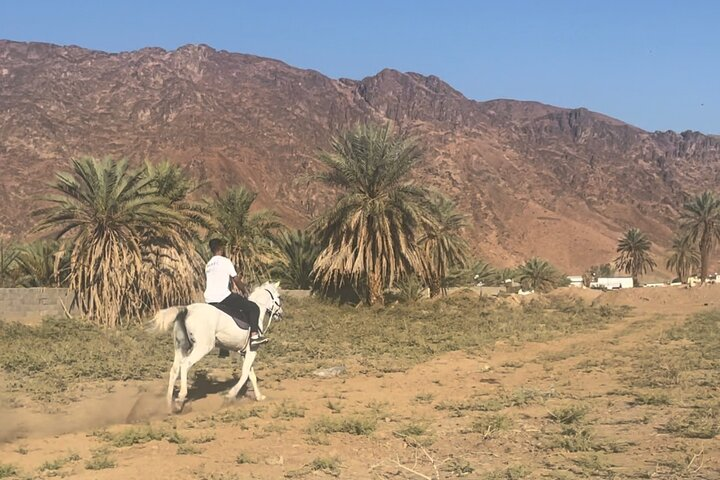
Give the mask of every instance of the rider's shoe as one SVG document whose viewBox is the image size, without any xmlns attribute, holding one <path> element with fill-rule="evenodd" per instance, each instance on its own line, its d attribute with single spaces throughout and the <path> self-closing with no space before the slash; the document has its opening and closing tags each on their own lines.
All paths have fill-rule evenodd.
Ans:
<svg viewBox="0 0 720 480">
<path fill-rule="evenodd" d="M 256 337 L 252 337 L 250 341 L 250 346 L 253 347 L 269 342 L 269 338 L 260 335 Z"/>
</svg>

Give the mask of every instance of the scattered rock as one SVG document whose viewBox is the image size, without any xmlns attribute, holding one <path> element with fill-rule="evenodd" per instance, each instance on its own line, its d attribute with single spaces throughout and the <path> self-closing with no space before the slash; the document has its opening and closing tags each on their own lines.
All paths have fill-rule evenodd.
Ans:
<svg viewBox="0 0 720 480">
<path fill-rule="evenodd" d="M 284 465 L 284 460 L 283 456 L 278 456 L 276 457 L 270 457 L 264 460 L 267 465 Z"/>
<path fill-rule="evenodd" d="M 326 368 L 322 368 L 314 371 L 312 374 L 317 377 L 322 378 L 331 378 L 339 376 L 346 373 L 347 370 L 345 366 L 341 365 L 339 366 L 335 366 Z"/>
</svg>

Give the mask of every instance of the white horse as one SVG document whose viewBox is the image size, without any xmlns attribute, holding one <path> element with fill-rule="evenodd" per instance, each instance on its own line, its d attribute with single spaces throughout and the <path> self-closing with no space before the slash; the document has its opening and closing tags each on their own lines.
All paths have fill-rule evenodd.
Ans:
<svg viewBox="0 0 720 480">
<path fill-rule="evenodd" d="M 258 389 L 257 380 L 253 366 L 258 351 L 250 348 L 250 331 L 239 327 L 231 317 L 211 304 L 196 303 L 186 306 L 173 307 L 159 311 L 153 319 L 155 328 L 160 331 L 166 331 L 173 325 L 174 347 L 175 345 L 174 361 L 170 372 L 167 399 L 168 410 L 173 413 L 173 393 L 176 380 L 179 373 L 181 380 L 181 386 L 175 406 L 177 411 L 181 411 L 187 396 L 187 377 L 189 369 L 212 350 L 217 345 L 239 352 L 244 355 L 240 379 L 227 394 L 228 399 L 234 399 L 249 378 L 257 401 L 265 399 Z M 261 333 L 267 332 L 274 318 L 282 316 L 282 306 L 279 293 L 279 283 L 267 282 L 253 290 L 248 298 L 257 304 L 260 310 L 259 325 Z M 266 313 L 268 317 L 268 324 L 264 325 Z"/>
</svg>

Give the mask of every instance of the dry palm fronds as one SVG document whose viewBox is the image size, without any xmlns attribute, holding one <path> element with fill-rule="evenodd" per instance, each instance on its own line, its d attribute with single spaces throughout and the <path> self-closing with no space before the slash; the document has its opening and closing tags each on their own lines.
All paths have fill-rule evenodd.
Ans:
<svg viewBox="0 0 720 480">
<path fill-rule="evenodd" d="M 161 302 L 155 297 L 159 283 L 148 272 L 151 268 L 146 262 L 148 246 L 155 244 L 155 239 L 170 239 L 164 243 L 170 249 L 180 247 L 178 233 L 183 227 L 183 215 L 172 208 L 168 199 L 159 195 L 145 169 L 131 170 L 125 161 L 97 160 L 87 158 L 73 161 L 73 172 L 58 174 L 56 183 L 53 187 L 58 193 L 45 199 L 50 205 L 34 212 L 42 218 L 37 230 L 57 229 L 56 238 L 67 238 L 69 254 L 69 286 L 75 292 L 77 305 L 81 313 L 104 325 L 114 326 L 126 319 L 138 318 Z M 176 250 L 179 258 L 187 253 Z"/>
<path fill-rule="evenodd" d="M 382 302 L 382 290 L 404 273 L 414 272 L 426 277 L 422 253 L 416 245 L 424 224 L 432 217 L 427 191 L 408 182 L 409 173 L 422 156 L 419 148 L 406 137 L 394 135 L 389 127 L 361 126 L 334 139 L 331 151 L 323 152 L 318 159 L 329 168 L 317 178 L 327 185 L 340 189 L 342 193 L 336 205 L 314 222 L 313 229 L 323 248 L 315 263 L 315 274 L 318 281 L 324 288 L 334 287 L 347 278 L 356 283 L 363 281 L 367 284 L 368 303 Z"/>
</svg>

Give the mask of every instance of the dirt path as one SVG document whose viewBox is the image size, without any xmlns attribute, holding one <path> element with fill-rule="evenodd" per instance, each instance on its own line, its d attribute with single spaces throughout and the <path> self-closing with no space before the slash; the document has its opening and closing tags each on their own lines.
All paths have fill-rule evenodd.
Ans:
<svg viewBox="0 0 720 480">
<path fill-rule="evenodd" d="M 633 399 L 644 390 L 627 380 L 663 340 L 664 331 L 685 321 L 687 314 L 718 307 L 720 288 L 694 294 L 651 292 L 603 296 L 599 303 L 629 304 L 636 309 L 627 317 L 601 330 L 582 333 L 543 343 L 532 343 L 516 346 L 499 343 L 489 352 L 453 352 L 403 372 L 364 376 L 361 365 L 348 365 L 347 376 L 328 379 L 301 378 L 261 384 L 269 400 L 258 404 L 247 398 L 227 407 L 217 392 L 225 386 L 222 378 L 193 388 L 205 392 L 180 416 L 166 417 L 163 408 L 164 382 L 133 384 L 84 400 L 63 414 L 29 413 L 12 409 L 0 418 L 7 437 L 25 431 L 26 437 L 0 445 L 1 460 L 42 476 L 52 472 L 79 478 L 159 478 L 163 477 L 221 479 L 246 478 L 274 479 L 336 474 L 343 478 L 450 478 L 465 473 L 467 478 L 720 478 L 720 449 L 717 440 L 685 439 L 662 433 L 662 426 L 685 409 L 681 384 L 667 389 L 671 405 L 633 405 Z M 179 444 L 163 439 L 119 447 L 100 437 L 87 434 L 96 428 L 113 425 L 109 430 L 120 438 L 143 428 L 118 425 L 150 420 L 155 431 L 177 432 L 185 443 Z M 563 424 L 552 416 L 569 407 L 583 418 L 577 423 Z M 116 463 L 112 469 L 88 470 L 85 463 L 105 458 Z M 56 470 L 38 471 L 44 462 L 68 460 Z M 369 425 L 376 425 L 373 433 L 356 435 Z M 337 428 L 341 433 L 322 433 Z"/>
</svg>

